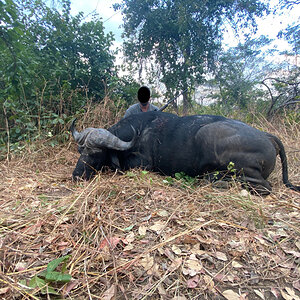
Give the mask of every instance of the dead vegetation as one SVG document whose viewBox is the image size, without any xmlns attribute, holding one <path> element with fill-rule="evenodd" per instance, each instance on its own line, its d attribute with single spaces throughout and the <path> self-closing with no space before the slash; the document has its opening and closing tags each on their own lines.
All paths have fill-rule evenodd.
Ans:
<svg viewBox="0 0 300 300">
<path fill-rule="evenodd" d="M 0 297 L 6 299 L 179 299 L 300 299 L 300 194 L 283 187 L 279 163 L 270 179 L 274 187 L 274 192 L 266 197 L 251 195 L 234 183 L 226 190 L 219 189 L 204 181 L 198 181 L 194 184 L 181 180 L 176 180 L 140 170 L 132 170 L 123 174 L 110 172 L 100 174 L 91 181 L 75 183 L 71 181 L 71 174 L 78 158 L 75 146 L 71 140 L 68 144 L 52 148 L 40 145 L 34 150 L 27 149 L 22 156 L 16 157 L 9 162 L 1 161 L 0 211 Z M 300 143 L 299 124 L 270 123 L 263 120 L 258 127 L 280 136 L 285 145 L 289 161 L 289 171 L 291 183 L 300 184 Z M 46 271 L 57 276 L 51 279 L 44 275 Z"/>
</svg>

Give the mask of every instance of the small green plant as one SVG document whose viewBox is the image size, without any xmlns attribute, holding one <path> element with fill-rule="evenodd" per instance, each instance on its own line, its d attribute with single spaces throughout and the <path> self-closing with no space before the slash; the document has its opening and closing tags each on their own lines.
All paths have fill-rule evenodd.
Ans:
<svg viewBox="0 0 300 300">
<path fill-rule="evenodd" d="M 149 174 L 149 172 L 145 170 L 143 170 L 142 172 L 141 170 L 141 175 L 143 176 L 147 176 L 145 175 Z"/>
<path fill-rule="evenodd" d="M 146 170 L 142 170 L 141 173 L 141 179 L 145 179 L 149 180 L 149 183 L 152 184 L 153 182 L 153 180 L 151 176 L 150 175 L 149 171 Z"/>
<path fill-rule="evenodd" d="M 213 174 L 213 178 L 214 180 L 218 180 L 220 175 L 220 172 L 219 171 L 215 171 Z"/>
<path fill-rule="evenodd" d="M 232 179 L 236 179 L 237 177 L 237 169 L 234 168 L 235 166 L 234 162 L 229 162 L 228 166 L 227 164 L 227 169 L 229 173 L 232 173 Z"/>
<path fill-rule="evenodd" d="M 228 171 L 231 172 L 236 173 L 237 170 L 235 168 L 234 169 L 235 165 L 233 162 L 229 162 L 228 166 L 227 167 Z"/>
<path fill-rule="evenodd" d="M 172 186 L 174 183 L 174 179 L 172 177 L 168 176 L 169 177 L 165 177 L 163 180 L 163 182 L 164 184 Z"/>
<path fill-rule="evenodd" d="M 192 177 L 188 175 L 187 175 L 183 172 L 178 172 L 180 173 L 175 173 L 175 179 L 176 179 L 182 182 L 182 185 L 185 187 L 193 187 L 195 184 L 197 180 L 197 177 Z"/>
<path fill-rule="evenodd" d="M 136 178 L 137 177 L 136 173 L 135 173 L 131 171 L 127 171 L 126 174 L 126 176 L 132 178 Z"/>
<path fill-rule="evenodd" d="M 33 277 L 28 283 L 27 280 L 21 280 L 20 283 L 21 285 L 31 289 L 37 289 L 43 294 L 48 294 L 59 295 L 59 293 L 52 284 L 54 283 L 59 284 L 70 282 L 72 278 L 70 274 L 66 274 L 66 266 L 69 259 L 71 255 L 67 255 L 54 260 L 48 263 L 46 270 L 41 272 Z M 56 271 L 56 268 L 62 263 L 61 271 Z"/>
</svg>

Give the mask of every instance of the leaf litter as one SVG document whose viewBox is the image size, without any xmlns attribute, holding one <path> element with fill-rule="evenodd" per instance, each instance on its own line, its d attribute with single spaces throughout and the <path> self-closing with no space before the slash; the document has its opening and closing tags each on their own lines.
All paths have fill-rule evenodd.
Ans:
<svg viewBox="0 0 300 300">
<path fill-rule="evenodd" d="M 166 181 L 164 176 L 136 169 L 123 173 L 110 172 L 98 174 L 92 181 L 76 183 L 69 179 L 78 157 L 75 145 L 70 143 L 62 147 L 47 148 L 15 158 L 9 162 L 3 160 L 0 165 L 1 174 L 0 195 L 1 212 L 0 251 L 1 272 L 0 281 L 0 297 L 7 299 L 39 299 L 43 292 L 57 294 L 67 299 L 168 299 L 300 299 L 300 194 L 283 187 L 279 167 L 270 179 L 274 183 L 274 192 L 266 198 L 250 194 L 235 183 L 227 190 L 219 189 L 200 179 L 195 186 L 182 185 L 179 181 Z M 57 281 L 39 281 L 39 274 L 46 271 L 54 260 L 68 255 L 69 259 L 62 268 L 59 264 L 53 274 L 59 274 L 60 278 L 71 278 L 69 282 Z M 291 182 L 300 182 L 299 154 L 293 152 L 289 157 Z M 293 147 L 300 149 L 298 133 L 298 138 L 293 138 Z M 30 288 L 22 283 L 35 281 L 35 288 Z M 287 135 L 283 137 L 285 145 L 292 138 Z"/>
</svg>

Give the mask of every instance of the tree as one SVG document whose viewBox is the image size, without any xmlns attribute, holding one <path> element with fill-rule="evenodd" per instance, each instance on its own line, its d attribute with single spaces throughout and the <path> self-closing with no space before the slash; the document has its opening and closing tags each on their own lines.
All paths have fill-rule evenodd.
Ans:
<svg viewBox="0 0 300 300">
<path fill-rule="evenodd" d="M 299 55 L 300 43 L 300 27 L 299 20 L 298 18 L 298 23 L 294 23 L 287 26 L 286 30 L 282 30 L 278 33 L 278 37 L 280 38 L 284 37 L 292 47 L 292 49 L 294 53 L 291 55 Z M 299 5 L 300 1 L 298 0 L 281 0 L 279 5 L 281 10 L 290 10 L 294 8 L 297 9 L 295 6 Z"/>
<path fill-rule="evenodd" d="M 43 129 L 48 132 L 53 129 L 57 132 L 59 129 L 57 125 L 64 124 L 68 117 L 78 111 L 86 102 L 87 97 L 100 102 L 105 94 L 106 85 L 116 74 L 114 64 L 114 53 L 110 50 L 113 40 L 113 34 L 104 34 L 103 24 L 97 15 L 93 16 L 91 21 L 85 22 L 83 12 L 74 17 L 70 12 L 70 0 L 60 0 L 61 10 L 47 6 L 42 0 L 0 0 L 0 128 L 7 128 L 4 132 L 0 132 L 0 147 L 7 142 L 8 137 L 14 142 L 24 139 L 30 139 L 33 135 L 38 136 Z"/>
<path fill-rule="evenodd" d="M 271 99 L 269 107 L 267 113 L 268 118 L 272 117 L 276 112 L 283 108 L 293 107 L 295 111 L 299 110 L 300 96 L 300 74 L 299 70 L 290 74 L 285 78 L 282 75 L 280 78 L 270 77 L 265 78 L 262 83 L 267 89 L 269 93 Z"/>
<path fill-rule="evenodd" d="M 269 107 L 267 113 L 267 118 L 271 117 L 282 108 L 292 109 L 297 112 L 299 111 L 300 95 L 300 69 L 298 65 L 300 42 L 300 27 L 299 22 L 293 22 L 284 29 L 279 32 L 277 36 L 279 38 L 283 38 L 291 45 L 291 49 L 283 52 L 285 60 L 277 71 L 265 78 L 261 82 L 267 89 L 270 99 Z M 276 12 L 282 13 L 284 11 L 289 11 L 293 9 L 297 10 L 297 4 L 299 7 L 300 1 L 298 0 L 280 0 Z"/>
<path fill-rule="evenodd" d="M 266 59 L 266 55 L 270 55 L 273 50 L 269 50 L 266 54 L 262 49 L 270 44 L 271 40 L 262 35 L 259 39 L 249 39 L 244 43 L 240 43 L 235 47 L 229 48 L 226 52 L 222 53 L 218 56 L 218 64 L 214 72 L 215 76 L 211 82 L 218 87 L 217 97 L 222 104 L 226 106 L 237 106 L 242 109 L 247 107 L 250 102 L 254 102 L 262 97 L 262 92 L 259 88 L 258 85 L 261 81 L 273 69 L 273 64 Z"/>
<path fill-rule="evenodd" d="M 203 79 L 203 74 L 214 66 L 216 55 L 221 48 L 222 33 L 226 24 L 230 23 L 236 29 L 240 26 L 245 28 L 251 27 L 255 30 L 255 17 L 263 15 L 267 10 L 266 5 L 258 0 L 231 0 L 227 1 L 217 0 L 200 1 L 190 0 L 169 0 L 165 1 L 157 0 L 123 0 L 120 5 L 115 5 L 115 9 L 121 9 L 124 16 L 124 36 L 126 40 L 124 44 L 125 54 L 132 60 L 141 66 L 143 61 L 147 61 L 146 65 L 153 63 L 158 64 L 161 72 L 161 81 L 166 85 L 168 95 L 180 90 L 193 90 L 195 83 L 201 83 Z M 190 101 L 188 91 L 183 96 L 184 113 L 188 108 Z"/>
<path fill-rule="evenodd" d="M 40 12 L 37 16 L 36 7 L 41 2 L 37 1 L 33 7 L 24 6 L 23 11 L 23 17 L 28 25 L 28 29 L 30 32 L 30 39 L 29 43 L 34 46 L 35 55 L 39 60 L 40 73 L 46 78 L 54 76 L 60 80 L 61 84 L 66 80 L 71 85 L 71 89 L 75 89 L 79 87 L 87 87 L 90 96 L 98 100 L 103 99 L 105 88 L 105 83 L 114 73 L 114 55 L 109 51 L 113 41 L 112 34 L 105 35 L 102 21 L 95 14 L 90 22 L 84 22 L 84 15 L 81 13 L 74 17 L 70 13 L 71 9 L 69 0 L 61 0 L 62 8 L 61 12 L 55 9 L 51 9 L 44 4 L 40 7 Z M 32 14 L 27 16 L 28 11 Z M 29 3 L 34 3 L 30 0 Z"/>
</svg>

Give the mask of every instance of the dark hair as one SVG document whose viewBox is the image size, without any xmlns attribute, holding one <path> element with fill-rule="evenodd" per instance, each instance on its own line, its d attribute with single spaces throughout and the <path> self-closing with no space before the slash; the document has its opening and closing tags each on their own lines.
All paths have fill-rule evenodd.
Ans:
<svg viewBox="0 0 300 300">
<path fill-rule="evenodd" d="M 141 103 L 145 103 L 149 101 L 150 97 L 150 89 L 148 87 L 144 86 L 143 85 L 140 89 L 139 87 L 138 94 L 138 99 Z"/>
</svg>

